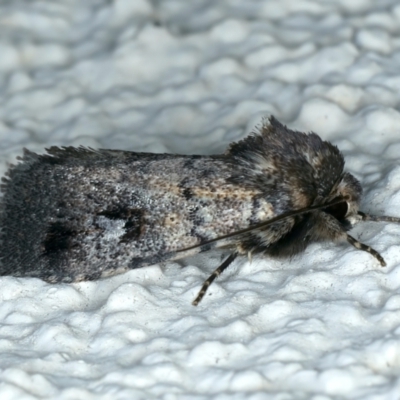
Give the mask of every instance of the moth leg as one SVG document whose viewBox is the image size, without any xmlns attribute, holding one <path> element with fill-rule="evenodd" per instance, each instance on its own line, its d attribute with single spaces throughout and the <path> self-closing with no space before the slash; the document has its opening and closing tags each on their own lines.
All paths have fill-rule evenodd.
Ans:
<svg viewBox="0 0 400 400">
<path fill-rule="evenodd" d="M 233 253 L 229 255 L 229 256 L 209 277 L 204 283 L 202 287 L 194 301 L 192 303 L 193 306 L 197 306 L 204 296 L 208 288 L 215 279 L 234 261 L 238 254 L 239 253 Z"/>
<path fill-rule="evenodd" d="M 252 262 L 252 258 L 253 260 L 252 254 L 253 256 L 252 251 L 250 251 L 246 254 L 248 255 L 248 260 L 251 265 Z"/>
<path fill-rule="evenodd" d="M 386 266 L 386 263 L 381 255 L 375 250 L 369 246 L 366 245 L 358 241 L 354 238 L 351 236 L 347 234 L 347 241 L 356 248 L 367 252 L 377 259 L 380 263 L 382 267 Z"/>
<path fill-rule="evenodd" d="M 363 221 L 383 222 L 387 222 L 400 223 L 400 218 L 393 217 L 387 216 L 378 216 L 366 214 L 362 212 L 358 211 L 358 215 L 360 216 Z"/>
</svg>

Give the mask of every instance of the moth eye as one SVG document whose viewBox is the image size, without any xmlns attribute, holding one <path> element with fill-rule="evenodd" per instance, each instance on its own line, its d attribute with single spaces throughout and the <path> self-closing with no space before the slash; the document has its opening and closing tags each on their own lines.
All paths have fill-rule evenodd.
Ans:
<svg viewBox="0 0 400 400">
<path fill-rule="evenodd" d="M 343 202 L 333 205 L 323 210 L 328 213 L 334 217 L 339 220 L 343 220 L 346 216 L 348 211 L 348 203 L 344 201 Z"/>
</svg>

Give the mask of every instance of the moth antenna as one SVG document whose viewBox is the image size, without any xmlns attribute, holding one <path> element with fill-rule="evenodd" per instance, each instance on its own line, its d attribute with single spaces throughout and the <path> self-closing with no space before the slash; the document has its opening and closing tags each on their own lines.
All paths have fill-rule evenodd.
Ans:
<svg viewBox="0 0 400 400">
<path fill-rule="evenodd" d="M 238 255 L 239 254 L 235 252 L 235 253 L 230 254 L 228 258 L 215 270 L 203 284 L 200 291 L 195 299 L 192 303 L 193 306 L 197 306 L 204 296 L 209 287 L 216 278 L 235 260 Z"/>
<path fill-rule="evenodd" d="M 175 253 L 179 253 L 188 251 L 194 249 L 204 247 L 210 244 L 229 238 L 242 235 L 243 234 L 251 232 L 255 230 L 264 228 L 274 223 L 285 219 L 291 217 L 296 216 L 310 212 L 315 210 L 327 208 L 348 201 L 345 197 L 339 200 L 335 200 L 329 203 L 311 206 L 293 211 L 286 212 L 268 220 L 251 226 L 247 228 L 240 230 L 224 235 L 218 237 L 192 246 L 181 249 L 175 250 Z"/>
<path fill-rule="evenodd" d="M 377 259 L 380 263 L 382 267 L 386 266 L 386 263 L 381 255 L 375 250 L 369 246 L 362 243 L 358 241 L 350 235 L 346 234 L 347 240 L 349 243 L 357 249 L 362 250 L 367 252 Z"/>
<path fill-rule="evenodd" d="M 364 221 L 383 222 L 389 222 L 396 223 L 400 223 L 400 218 L 388 216 L 380 216 L 370 215 L 359 211 L 358 214 L 361 218 Z"/>
</svg>

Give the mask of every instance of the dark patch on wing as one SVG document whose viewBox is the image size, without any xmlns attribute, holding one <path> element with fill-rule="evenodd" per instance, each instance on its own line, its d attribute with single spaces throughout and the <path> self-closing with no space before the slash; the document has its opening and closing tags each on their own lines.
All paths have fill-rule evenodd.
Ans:
<svg viewBox="0 0 400 400">
<path fill-rule="evenodd" d="M 105 217 L 112 220 L 121 220 L 126 221 L 124 227 L 126 233 L 120 238 L 120 243 L 124 243 L 135 240 L 138 240 L 143 231 L 144 227 L 144 219 L 145 211 L 141 209 L 137 209 L 127 208 L 119 207 L 121 208 L 115 208 L 110 210 L 106 210 L 99 213 L 97 215 Z"/>
<path fill-rule="evenodd" d="M 55 222 L 50 225 L 48 229 L 44 240 L 42 244 L 43 246 L 43 250 L 42 255 L 48 256 L 54 254 L 62 252 L 71 248 L 73 244 L 73 238 L 76 236 L 77 232 L 71 229 L 62 222 Z"/>
<path fill-rule="evenodd" d="M 190 187 L 190 183 L 191 179 L 188 177 L 184 177 L 178 184 L 178 188 L 181 189 L 181 195 L 187 200 L 191 200 L 189 199 L 193 198 L 193 193 L 191 188 Z"/>
<path fill-rule="evenodd" d="M 127 208 L 121 207 L 117 207 L 97 213 L 98 216 L 104 216 L 109 219 L 114 220 L 124 220 L 128 218 L 129 218 L 129 211 L 131 211 Z"/>
<path fill-rule="evenodd" d="M 182 192 L 183 197 L 187 200 L 188 200 L 192 199 L 194 195 L 193 196 L 193 192 L 191 188 L 185 188 Z"/>
<path fill-rule="evenodd" d="M 120 242 L 125 243 L 134 240 L 138 240 L 144 229 L 144 211 L 140 209 L 131 209 L 131 214 L 124 226 L 126 232 L 121 238 Z"/>
</svg>

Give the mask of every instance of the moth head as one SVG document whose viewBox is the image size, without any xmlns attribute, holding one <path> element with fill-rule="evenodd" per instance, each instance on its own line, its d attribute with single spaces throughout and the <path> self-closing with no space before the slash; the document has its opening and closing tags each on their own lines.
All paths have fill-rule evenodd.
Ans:
<svg viewBox="0 0 400 400">
<path fill-rule="evenodd" d="M 327 207 L 324 211 L 332 215 L 340 221 L 344 221 L 348 222 L 352 225 L 356 223 L 359 219 L 358 213 L 360 200 L 362 193 L 362 188 L 358 180 L 352 175 L 346 172 L 341 177 L 339 181 L 332 191 L 329 197 L 329 202 L 343 199 L 343 202 Z"/>
</svg>

